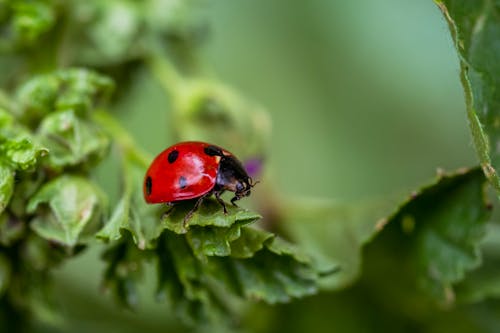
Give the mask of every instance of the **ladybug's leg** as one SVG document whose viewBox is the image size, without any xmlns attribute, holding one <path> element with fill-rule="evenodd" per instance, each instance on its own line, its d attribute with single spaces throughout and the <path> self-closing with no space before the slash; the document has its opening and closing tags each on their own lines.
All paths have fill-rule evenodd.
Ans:
<svg viewBox="0 0 500 333">
<path fill-rule="evenodd" d="M 175 204 L 173 202 L 169 202 L 165 204 L 169 207 L 170 207 L 169 209 L 162 214 L 162 220 L 169 216 L 175 207 Z"/>
<path fill-rule="evenodd" d="M 225 203 L 221 198 L 220 196 L 222 193 L 222 191 L 218 191 L 214 192 L 215 197 L 220 204 L 222 205 L 223 209 L 225 215 L 227 215 L 227 209 Z"/>
<path fill-rule="evenodd" d="M 204 199 L 208 194 L 207 195 L 201 196 L 196 202 L 193 208 L 188 212 L 184 218 L 183 223 L 184 228 L 186 228 L 188 223 L 187 222 L 191 219 L 192 215 L 196 212 L 203 201 Z"/>
<path fill-rule="evenodd" d="M 231 199 L 231 204 L 236 207 L 240 207 L 234 202 L 241 199 L 240 197 L 236 196 L 235 196 Z"/>
</svg>

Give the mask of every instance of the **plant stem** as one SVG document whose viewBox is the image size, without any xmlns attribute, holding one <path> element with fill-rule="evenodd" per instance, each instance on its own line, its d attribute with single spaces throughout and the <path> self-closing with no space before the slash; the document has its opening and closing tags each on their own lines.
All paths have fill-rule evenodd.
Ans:
<svg viewBox="0 0 500 333">
<path fill-rule="evenodd" d="M 151 160 L 151 156 L 140 148 L 139 148 L 133 139 L 125 129 L 110 115 L 106 112 L 101 110 L 96 110 L 93 115 L 94 120 L 97 122 L 110 133 L 121 150 L 123 155 L 133 160 L 142 166 L 147 168 Z"/>
<path fill-rule="evenodd" d="M 173 97 L 180 95 L 181 91 L 183 90 L 184 80 L 179 73 L 175 68 L 174 64 L 165 56 L 163 56 L 159 53 L 153 53 L 150 57 L 146 58 L 146 63 L 148 68 L 152 74 L 156 77 L 163 88 L 169 96 Z"/>
</svg>

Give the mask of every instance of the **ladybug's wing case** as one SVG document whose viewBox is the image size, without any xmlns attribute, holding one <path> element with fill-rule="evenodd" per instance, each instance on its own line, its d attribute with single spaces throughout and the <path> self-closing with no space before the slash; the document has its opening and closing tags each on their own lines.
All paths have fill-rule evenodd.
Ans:
<svg viewBox="0 0 500 333">
<path fill-rule="evenodd" d="M 172 202 L 191 199 L 199 197 L 211 191 L 216 183 L 217 171 L 220 158 L 216 156 L 208 156 L 204 151 L 205 144 L 199 143 L 187 142 L 172 146 L 161 153 L 157 156 L 146 173 L 144 188 L 144 195 L 147 202 L 152 203 Z"/>
</svg>

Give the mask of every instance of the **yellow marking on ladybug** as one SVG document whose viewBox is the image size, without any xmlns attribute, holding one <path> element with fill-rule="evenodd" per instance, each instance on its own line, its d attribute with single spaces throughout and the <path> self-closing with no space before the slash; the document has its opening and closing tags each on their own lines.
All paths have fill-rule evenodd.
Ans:
<svg viewBox="0 0 500 333">
<path fill-rule="evenodd" d="M 215 159 L 217 163 L 219 163 L 221 159 L 221 157 L 219 156 L 215 156 Z"/>
</svg>

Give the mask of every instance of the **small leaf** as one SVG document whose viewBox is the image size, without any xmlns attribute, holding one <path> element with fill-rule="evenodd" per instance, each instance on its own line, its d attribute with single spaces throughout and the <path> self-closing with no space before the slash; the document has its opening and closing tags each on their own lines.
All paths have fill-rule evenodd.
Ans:
<svg viewBox="0 0 500 333">
<path fill-rule="evenodd" d="M 229 256 L 231 253 L 231 242 L 239 238 L 240 236 L 240 225 L 233 225 L 229 227 L 224 228 L 220 227 L 204 227 L 192 226 L 186 236 L 188 242 L 194 253 L 198 258 L 203 259 L 207 256 Z"/>
<path fill-rule="evenodd" d="M 165 228 L 160 219 L 161 215 L 160 211 L 161 207 L 157 205 L 147 205 L 144 201 L 142 193 L 142 182 L 145 172 L 144 168 L 139 165 L 132 160 L 125 160 L 123 167 L 124 172 L 123 179 L 124 186 L 123 193 L 110 218 L 96 236 L 105 241 L 117 240 L 121 238 L 123 229 L 129 231 L 134 241 L 141 250 L 152 248 L 156 239 L 157 239 Z"/>
<path fill-rule="evenodd" d="M 46 239 L 58 242 L 64 245 L 72 247 L 79 243 L 83 242 L 96 231 L 101 225 L 104 212 L 106 199 L 98 188 L 84 178 L 75 176 L 61 176 L 45 184 L 31 199 L 28 204 L 27 210 L 31 213 L 37 213 L 32 222 L 31 227 L 37 234 Z"/>
<path fill-rule="evenodd" d="M 107 154 L 109 146 L 109 140 L 102 130 L 101 130 L 93 124 L 76 116 L 73 110 L 54 113 L 46 117 L 41 124 L 38 131 L 40 142 L 49 149 L 48 160 L 48 164 L 52 167 L 56 169 L 84 164 L 92 165 L 100 161 Z"/>
<path fill-rule="evenodd" d="M 197 79 L 188 81 L 182 85 L 183 89 L 175 95 L 174 106 L 178 123 L 178 131 L 177 135 L 180 141 L 189 140 L 198 140 L 216 143 L 225 143 L 224 146 L 244 160 L 251 159 L 261 159 L 266 155 L 270 137 L 271 121 L 266 111 L 258 105 L 251 102 L 229 87 L 215 81 Z"/>
<path fill-rule="evenodd" d="M 6 213 L 0 215 L 0 245 L 5 246 L 10 246 L 14 243 L 20 240 L 25 235 L 26 227 L 26 223 L 18 219 L 14 216 L 6 212 Z"/>
<path fill-rule="evenodd" d="M 197 226 L 204 227 L 208 226 L 221 227 L 229 227 L 235 223 L 246 224 L 251 223 L 261 218 L 260 215 L 238 207 L 227 205 L 228 214 L 224 214 L 222 207 L 215 199 L 205 199 L 199 208 L 187 222 L 188 226 Z M 187 231 L 183 224 L 184 218 L 194 206 L 195 200 L 176 204 L 170 214 L 163 219 L 166 228 L 176 233 L 181 234 L 186 233 Z"/>
<path fill-rule="evenodd" d="M 28 131 L 28 130 L 16 123 L 11 115 L 4 110 L 0 109 L 0 155 L 5 162 L 11 165 L 14 169 L 23 170 L 28 170 L 33 168 L 36 164 L 39 158 L 47 153 L 47 149 L 38 144 L 33 136 Z"/>
<path fill-rule="evenodd" d="M 482 261 L 481 266 L 466 275 L 465 279 L 456 285 L 457 302 L 468 303 L 472 303 L 481 302 L 490 299 L 498 299 L 500 296 L 500 282 L 499 278 L 500 274 L 500 226 L 497 224 L 489 224 L 485 238 L 481 243 Z"/>
<path fill-rule="evenodd" d="M 123 239 L 106 250 L 102 256 L 103 260 L 108 263 L 104 275 L 103 286 L 106 291 L 112 293 L 116 300 L 121 304 L 129 308 L 134 308 L 138 305 L 137 282 L 142 278 L 143 272 L 143 264 L 147 257 L 148 253 L 144 251 L 140 251 L 133 243 L 129 235 L 126 235 Z"/>
<path fill-rule="evenodd" d="M 241 233 L 240 237 L 239 237 L 230 244 L 231 248 L 230 253 L 232 258 L 248 258 L 252 257 L 255 253 L 263 248 L 267 240 L 274 237 L 272 233 L 250 227 L 242 227 L 240 233 Z"/>
<path fill-rule="evenodd" d="M 48 74 L 37 76 L 28 81 L 17 90 L 17 98 L 19 106 L 16 110 L 20 118 L 31 126 L 36 126 L 41 119 L 51 113 L 57 111 L 73 111 L 76 116 L 86 118 L 90 112 L 97 108 L 100 102 L 108 98 L 114 88 L 113 83 L 110 79 L 94 72 L 84 69 L 67 69 Z"/>
<path fill-rule="evenodd" d="M 140 44 L 140 40 L 148 31 L 142 21 L 140 3 L 111 0 L 104 2 L 98 2 L 94 1 L 84 2 L 75 5 L 77 12 L 84 12 L 92 24 L 81 30 L 83 35 L 79 38 L 82 42 L 75 45 L 78 49 L 75 55 L 80 63 L 83 62 L 95 66 L 115 65 L 138 57 L 143 51 L 143 47 L 136 47 Z M 121 24 L 117 25 L 115 20 L 120 20 Z M 108 38 L 111 34 L 114 38 Z"/>
<path fill-rule="evenodd" d="M 454 286 L 465 278 L 466 273 L 478 267 L 481 261 L 479 248 L 489 215 L 489 210 L 485 195 L 485 178 L 479 168 L 468 170 L 461 170 L 457 173 L 439 176 L 435 182 L 423 188 L 406 200 L 388 220 L 387 225 L 365 249 L 365 258 L 366 273 L 372 280 L 388 282 L 385 272 L 397 269 L 400 273 L 399 281 L 390 285 L 395 294 L 406 292 L 401 289 L 418 288 L 441 303 L 450 304 L 455 300 Z M 374 267 L 376 262 L 380 267 Z M 408 296 L 409 300 L 414 296 Z"/>
<path fill-rule="evenodd" d="M 49 270 L 59 265 L 68 254 L 62 250 L 62 248 L 43 239 L 32 233 L 22 243 L 19 253 L 20 255 L 19 261 L 20 265 L 16 265 L 15 275 L 12 276 L 12 281 L 16 281 L 9 286 L 9 296 L 18 309 L 25 310 L 37 320 L 52 325 L 57 325 L 62 323 L 63 317 L 61 310 L 57 305 L 55 297 L 55 293 Z"/>
<path fill-rule="evenodd" d="M 299 254 L 295 250 L 291 250 L 291 246 L 282 240 L 277 241 L 273 240 L 267 243 L 266 248 L 256 253 L 252 258 L 240 259 L 234 259 L 234 268 L 242 293 L 246 298 L 264 301 L 271 304 L 277 303 L 288 302 L 294 297 L 302 297 L 307 295 L 311 295 L 317 292 L 317 286 L 318 272 L 311 266 L 310 262 L 301 262 L 305 257 Z"/>
<path fill-rule="evenodd" d="M 291 244 L 276 238 L 269 232 L 234 225 L 228 228 L 214 227 L 198 227 L 190 229 L 185 236 L 168 231 L 161 236 L 158 243 L 158 272 L 159 276 L 158 295 L 171 301 L 179 316 L 188 322 L 197 323 L 207 321 L 216 322 L 228 317 L 231 307 L 241 298 L 264 301 L 269 303 L 288 302 L 293 298 L 314 294 L 317 290 L 318 272 L 307 257 Z M 233 246 L 241 251 L 232 254 Z M 229 240 L 239 237 L 228 245 Z M 204 233 L 200 237 L 201 229 Z"/>
<path fill-rule="evenodd" d="M 168 231 L 163 234 L 158 243 L 158 285 L 157 294 L 159 298 L 167 298 L 179 317 L 186 323 L 192 325 L 219 323 L 225 319 L 227 320 L 226 316 L 230 310 L 226 306 L 222 300 L 214 290 L 204 265 L 194 255 L 184 237 Z"/>
<path fill-rule="evenodd" d="M 2 42 L 0 45 L 0 49 L 5 52 L 5 50 L 15 50 L 34 45 L 41 39 L 41 37 L 51 29 L 55 23 L 55 3 L 50 1 L 32 1 L 28 2 L 20 1 L 2 1 L 0 4 L 0 29 L 2 32 Z"/>
<path fill-rule="evenodd" d="M 14 170 L 0 160 L 0 218 L 3 212 L 7 206 L 13 193 L 14 189 Z"/>
<path fill-rule="evenodd" d="M 70 256 L 76 254 L 83 249 L 83 246 L 72 248 L 68 248 L 63 244 L 54 242 L 43 238 L 32 232 L 26 235 L 20 245 L 21 250 L 20 257 L 25 265 L 27 270 L 31 271 L 35 271 L 38 273 L 43 273 L 60 265 L 66 259 Z"/>
<path fill-rule="evenodd" d="M 7 161 L 11 163 L 16 169 L 25 170 L 32 169 L 36 165 L 38 158 L 46 154 L 48 149 L 42 148 L 36 146 L 30 138 L 25 138 L 19 137 L 12 140 L 7 140 L 3 142 L 0 142 L 1 147 L 4 152 Z"/>
<path fill-rule="evenodd" d="M 111 216 L 102 229 L 97 233 L 96 237 L 105 241 L 115 241 L 119 240 L 122 236 L 121 229 L 127 229 L 129 216 L 130 212 L 129 211 L 130 200 L 126 195 L 120 199 L 115 208 Z"/>
<path fill-rule="evenodd" d="M 465 0 L 435 0 L 449 24 L 449 28 L 459 56 L 461 71 L 461 79 L 464 90 L 467 112 L 470 127 L 476 148 L 483 170 L 487 178 L 500 194 L 500 154 L 497 148 L 500 141 L 500 132 L 498 124 L 500 119 L 500 63 L 498 44 L 500 37 L 500 10 L 498 6 L 498 2 L 486 0 L 469 1 Z"/>
</svg>

